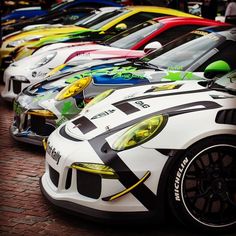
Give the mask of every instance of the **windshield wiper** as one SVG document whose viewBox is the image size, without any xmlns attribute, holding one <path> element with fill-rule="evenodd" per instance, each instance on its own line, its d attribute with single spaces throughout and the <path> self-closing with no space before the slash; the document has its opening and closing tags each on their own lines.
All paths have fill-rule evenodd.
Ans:
<svg viewBox="0 0 236 236">
<path fill-rule="evenodd" d="M 236 91 L 233 89 L 232 88 L 223 86 L 218 84 L 214 81 L 213 83 L 208 86 L 208 88 L 209 88 L 216 91 L 225 92 L 235 95 L 236 93 Z"/>
<path fill-rule="evenodd" d="M 150 68 L 156 70 L 160 70 L 160 68 L 156 65 L 152 64 L 148 62 L 145 62 L 140 60 L 136 60 L 134 63 L 134 65 L 139 65 L 143 66 L 147 68 Z"/>
</svg>

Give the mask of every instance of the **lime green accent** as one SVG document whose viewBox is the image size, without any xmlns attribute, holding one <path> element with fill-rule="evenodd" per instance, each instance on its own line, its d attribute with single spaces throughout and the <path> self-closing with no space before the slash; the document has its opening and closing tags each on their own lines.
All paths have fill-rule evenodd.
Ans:
<svg viewBox="0 0 236 236">
<path fill-rule="evenodd" d="M 177 72 L 167 72 L 167 75 L 166 75 L 162 78 L 167 79 L 173 81 L 175 81 L 182 80 L 182 76 L 181 71 Z"/>
<path fill-rule="evenodd" d="M 190 80 L 193 79 L 193 72 L 186 72 L 184 79 Z"/>
<path fill-rule="evenodd" d="M 112 196 L 107 197 L 103 198 L 102 199 L 102 200 L 107 201 L 111 201 L 116 199 L 122 196 L 123 196 L 128 193 L 135 188 L 148 179 L 151 174 L 150 170 L 149 172 L 148 170 L 143 177 L 136 183 L 130 187 Z"/>
<path fill-rule="evenodd" d="M 64 114 L 68 113 L 71 108 L 73 105 L 71 101 L 67 101 L 69 102 L 65 102 L 63 105 L 61 113 L 62 111 L 62 114 Z"/>
<path fill-rule="evenodd" d="M 69 78 L 64 82 L 68 83 L 72 83 L 76 81 L 77 80 L 79 79 L 76 77 L 72 77 L 70 78 Z"/>
<path fill-rule="evenodd" d="M 79 170 L 85 172 L 93 174 L 99 174 L 105 177 L 106 176 L 108 178 L 118 178 L 118 176 L 114 170 L 110 167 L 103 164 L 93 163 L 73 163 L 71 166 L 71 168 Z"/>
<path fill-rule="evenodd" d="M 216 61 L 212 63 L 207 66 L 204 72 L 209 73 L 207 72 L 211 72 L 218 71 L 227 73 L 231 71 L 231 69 L 228 63 L 222 60 L 217 60 L 219 61 Z"/>
</svg>

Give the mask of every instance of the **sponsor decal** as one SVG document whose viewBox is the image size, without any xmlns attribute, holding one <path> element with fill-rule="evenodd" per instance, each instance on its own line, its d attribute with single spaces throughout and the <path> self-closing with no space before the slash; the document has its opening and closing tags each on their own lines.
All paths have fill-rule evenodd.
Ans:
<svg viewBox="0 0 236 236">
<path fill-rule="evenodd" d="M 60 160 L 61 156 L 59 151 L 55 151 L 57 150 L 52 146 L 51 147 L 50 142 L 48 142 L 47 145 L 46 151 L 52 158 L 53 159 L 55 160 L 57 165 L 58 165 L 58 164 Z"/>
<path fill-rule="evenodd" d="M 179 65 L 174 65 L 176 66 L 169 66 L 167 70 L 171 70 L 182 71 L 183 70 L 183 66 Z"/>
<path fill-rule="evenodd" d="M 180 201 L 180 184 L 182 175 L 184 170 L 186 166 L 189 161 L 187 157 L 185 157 L 185 158 L 182 162 L 180 167 L 179 167 L 175 178 L 174 185 L 174 191 L 175 199 L 176 201 Z"/>
<path fill-rule="evenodd" d="M 56 126 L 59 127 L 59 126 L 69 120 L 64 116 L 63 115 L 60 119 L 56 120 Z"/>
<path fill-rule="evenodd" d="M 34 71 L 32 73 L 32 77 L 36 77 L 37 73 L 38 72 Z"/>
<path fill-rule="evenodd" d="M 146 104 L 142 101 L 136 101 L 135 104 L 136 104 L 143 108 L 148 108 L 151 106 L 147 104 Z"/>
<path fill-rule="evenodd" d="M 96 115 L 91 118 L 92 119 L 97 119 L 103 117 L 104 117 L 111 114 L 115 112 L 115 109 L 110 109 L 108 110 L 103 112 Z"/>
<path fill-rule="evenodd" d="M 132 74 L 137 70 L 137 68 L 130 66 L 126 67 L 116 67 L 97 69 L 93 70 L 84 72 L 85 73 L 78 74 L 75 76 L 66 80 L 65 82 L 67 83 L 71 83 L 78 79 L 86 77 L 95 76 L 95 75 L 98 76 L 105 75 L 109 76 L 113 79 L 116 79 L 121 77 L 127 80 L 134 79 L 132 78 L 139 79 L 146 79 L 143 77 L 144 76 Z"/>
<path fill-rule="evenodd" d="M 38 76 L 39 78 L 40 76 L 44 76 L 48 73 L 44 73 L 39 71 L 38 73 L 35 71 L 32 72 L 32 77 L 36 78 L 34 77 Z"/>
<path fill-rule="evenodd" d="M 147 90 L 145 93 L 151 92 L 155 92 L 164 91 L 177 89 L 181 87 L 183 85 L 181 84 L 168 84 L 166 85 L 156 86 L 152 86 L 151 89 Z"/>
</svg>

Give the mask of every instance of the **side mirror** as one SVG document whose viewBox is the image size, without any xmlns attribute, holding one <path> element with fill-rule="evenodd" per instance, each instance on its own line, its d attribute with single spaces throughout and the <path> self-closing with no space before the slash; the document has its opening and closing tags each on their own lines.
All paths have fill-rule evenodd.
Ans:
<svg viewBox="0 0 236 236">
<path fill-rule="evenodd" d="M 222 60 L 217 60 L 219 61 L 216 61 L 210 64 L 205 68 L 204 73 L 204 77 L 208 79 L 212 79 L 217 76 L 221 76 L 231 71 L 231 69 L 228 63 Z"/>
<path fill-rule="evenodd" d="M 124 23 L 119 23 L 121 24 L 117 24 L 115 27 L 116 31 L 118 31 L 118 32 L 126 30 L 128 28 L 126 24 Z"/>
<path fill-rule="evenodd" d="M 144 47 L 144 51 L 146 54 L 154 50 L 156 50 L 162 48 L 162 44 L 160 42 L 156 41 L 152 42 L 148 44 Z"/>
</svg>

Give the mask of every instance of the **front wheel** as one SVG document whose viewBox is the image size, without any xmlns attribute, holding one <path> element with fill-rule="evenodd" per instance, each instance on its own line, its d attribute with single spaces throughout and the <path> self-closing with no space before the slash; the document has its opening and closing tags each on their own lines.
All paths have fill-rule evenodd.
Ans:
<svg viewBox="0 0 236 236">
<path fill-rule="evenodd" d="M 188 225 L 190 224 L 199 228 L 210 231 L 228 230 L 236 226 L 236 138 L 231 136 L 220 137 L 215 137 L 209 138 L 197 143 L 186 151 L 184 156 L 179 158 L 173 169 L 173 174 L 169 182 L 169 200 L 171 208 L 174 214 L 179 220 Z"/>
</svg>

